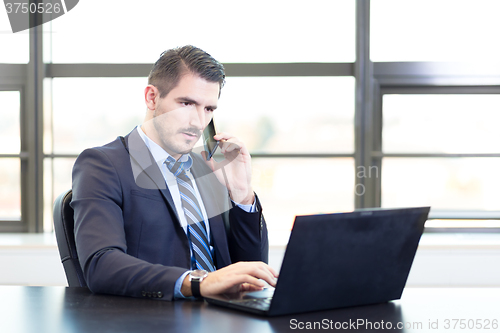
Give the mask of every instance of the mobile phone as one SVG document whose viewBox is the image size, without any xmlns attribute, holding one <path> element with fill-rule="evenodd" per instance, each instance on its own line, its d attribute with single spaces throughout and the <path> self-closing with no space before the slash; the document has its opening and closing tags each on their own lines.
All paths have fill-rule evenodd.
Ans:
<svg viewBox="0 0 500 333">
<path fill-rule="evenodd" d="M 203 133 L 204 150 L 205 150 L 207 158 L 207 161 L 211 159 L 215 152 L 219 144 L 219 141 L 214 140 L 214 136 L 216 135 L 216 131 L 213 118 L 211 120 L 204 130 Z"/>
</svg>

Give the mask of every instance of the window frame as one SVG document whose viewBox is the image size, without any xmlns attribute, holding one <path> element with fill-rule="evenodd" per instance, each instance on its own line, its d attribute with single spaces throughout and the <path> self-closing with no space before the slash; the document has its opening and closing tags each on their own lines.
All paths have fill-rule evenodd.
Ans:
<svg viewBox="0 0 500 333">
<path fill-rule="evenodd" d="M 448 158 L 473 157 L 496 158 L 500 157 L 500 153 L 384 153 L 382 149 L 383 98 L 384 94 L 434 94 L 438 95 L 449 94 L 500 94 L 500 73 L 490 72 L 486 74 L 483 66 L 478 66 L 478 70 L 470 70 L 470 64 L 427 63 L 395 63 L 391 66 L 387 63 L 375 63 L 374 83 L 373 88 L 376 93 L 373 111 L 374 118 L 373 127 L 374 133 L 371 155 L 372 164 L 380 168 L 384 157 L 397 158 Z M 496 211 L 468 210 L 467 211 L 451 210 L 447 212 L 438 211 L 430 213 L 429 219 L 450 220 L 500 220 L 500 210 Z M 440 233 L 500 233 L 500 228 L 492 227 L 437 227 L 435 228 L 426 228 L 425 232 Z M 381 207 L 381 178 L 379 177 L 370 189 L 370 195 L 374 200 L 377 207 Z"/>
</svg>

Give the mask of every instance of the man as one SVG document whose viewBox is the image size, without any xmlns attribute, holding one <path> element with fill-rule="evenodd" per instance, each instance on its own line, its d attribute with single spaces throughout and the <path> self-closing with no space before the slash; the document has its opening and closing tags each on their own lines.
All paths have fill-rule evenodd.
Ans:
<svg viewBox="0 0 500 333">
<path fill-rule="evenodd" d="M 80 262 L 89 288 L 94 292 L 169 300 L 194 296 L 198 297 L 243 290 L 260 290 L 267 283 L 274 286 L 277 273 L 266 264 L 268 253 L 267 231 L 260 204 L 251 187 L 250 155 L 244 145 L 236 138 L 226 133 L 218 133 L 213 139 L 220 141 L 220 149 L 226 160 L 220 163 L 192 151 L 203 130 L 212 119 L 225 78 L 223 66 L 204 51 L 192 46 L 186 46 L 164 52 L 151 71 L 145 91 L 146 115 L 144 123 L 129 134 L 101 147 L 86 150 L 79 155 L 73 170 L 73 197 L 71 205 L 75 213 L 75 237 Z"/>
</svg>

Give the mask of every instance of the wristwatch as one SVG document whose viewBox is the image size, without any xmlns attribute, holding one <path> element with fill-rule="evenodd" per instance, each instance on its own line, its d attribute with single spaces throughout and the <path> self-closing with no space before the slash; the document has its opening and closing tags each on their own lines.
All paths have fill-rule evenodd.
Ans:
<svg viewBox="0 0 500 333">
<path fill-rule="evenodd" d="M 193 271 L 189 273 L 189 279 L 191 283 L 191 290 L 194 297 L 198 298 L 202 297 L 200 291 L 200 283 L 208 276 L 208 272 L 204 270 L 193 270 Z"/>
</svg>

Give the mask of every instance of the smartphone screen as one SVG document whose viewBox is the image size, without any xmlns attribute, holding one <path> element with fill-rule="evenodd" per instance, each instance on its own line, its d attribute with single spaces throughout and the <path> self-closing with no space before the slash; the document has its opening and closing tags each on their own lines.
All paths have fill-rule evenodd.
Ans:
<svg viewBox="0 0 500 333">
<path fill-rule="evenodd" d="M 205 151 L 207 156 L 207 160 L 210 160 L 214 154 L 218 146 L 219 142 L 219 141 L 214 140 L 214 138 L 213 138 L 216 134 L 216 132 L 213 117 L 210 122 L 206 127 L 203 132 L 203 136 L 204 148 Z"/>
</svg>

